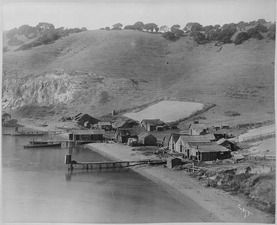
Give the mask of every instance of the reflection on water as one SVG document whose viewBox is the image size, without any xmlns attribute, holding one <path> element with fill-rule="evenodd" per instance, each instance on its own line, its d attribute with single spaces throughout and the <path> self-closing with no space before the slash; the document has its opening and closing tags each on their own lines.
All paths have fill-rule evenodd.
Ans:
<svg viewBox="0 0 277 225">
<path fill-rule="evenodd" d="M 3 217 L 4 222 L 53 222 L 98 223 L 102 222 L 106 223 L 159 222 L 178 222 L 191 221 L 200 222 L 201 220 L 191 210 L 172 197 L 170 193 L 142 176 L 129 169 L 97 170 L 90 171 L 80 170 L 68 171 L 67 167 L 64 163 L 64 158 L 66 154 L 72 154 L 72 158 L 77 161 L 108 161 L 109 159 L 83 148 L 61 149 L 63 148 L 46 148 L 24 149 L 23 145 L 28 143 L 31 139 L 27 137 L 22 137 L 2 136 L 2 165 Z"/>
</svg>

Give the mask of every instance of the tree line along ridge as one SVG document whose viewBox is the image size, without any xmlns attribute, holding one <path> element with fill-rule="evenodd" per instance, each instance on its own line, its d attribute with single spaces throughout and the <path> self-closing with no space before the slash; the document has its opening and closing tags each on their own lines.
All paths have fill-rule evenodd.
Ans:
<svg viewBox="0 0 277 225">
<path fill-rule="evenodd" d="M 258 19 L 257 21 L 233 23 L 225 24 L 221 26 L 217 24 L 204 26 L 196 22 L 188 22 L 182 30 L 180 24 L 176 24 L 170 27 L 164 25 L 159 27 L 156 23 L 148 23 L 144 24 L 143 22 L 139 21 L 132 25 L 127 25 L 123 27 L 123 24 L 119 23 L 113 24 L 111 29 L 109 26 L 99 29 L 108 31 L 113 30 L 132 30 L 157 34 L 161 34 L 166 39 L 170 41 L 176 41 L 183 37 L 188 36 L 192 38 L 197 44 L 204 44 L 212 42 L 216 42 L 216 44 L 223 44 L 232 43 L 238 45 L 251 38 L 259 40 L 266 38 L 273 40 L 275 39 L 276 22 L 268 22 L 264 19 Z M 63 37 L 76 33 L 87 31 L 86 27 L 78 28 L 72 28 L 68 29 L 63 27 L 55 28 L 53 24 L 42 22 L 33 27 L 28 25 L 23 25 L 18 28 L 14 28 L 7 32 L 6 36 L 8 39 L 7 44 L 10 46 L 17 47 L 15 51 L 28 49 L 45 44 L 50 44 Z M 30 40 L 27 44 L 18 37 L 23 35 L 25 39 Z M 4 46 L 3 51 L 4 52 L 8 51 L 8 47 Z"/>
</svg>

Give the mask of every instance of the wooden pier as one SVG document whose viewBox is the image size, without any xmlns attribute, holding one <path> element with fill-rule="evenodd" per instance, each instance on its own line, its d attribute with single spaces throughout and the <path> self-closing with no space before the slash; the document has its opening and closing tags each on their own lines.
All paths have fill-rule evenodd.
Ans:
<svg viewBox="0 0 277 225">
<path fill-rule="evenodd" d="M 161 164 L 165 164 L 167 162 L 164 160 L 147 160 L 127 161 L 118 161 L 98 162 L 76 162 L 75 160 L 71 160 L 71 155 L 66 155 L 65 158 L 65 164 L 69 165 L 68 166 L 68 170 L 72 170 L 78 168 L 89 170 L 97 169 L 102 170 L 100 169 L 123 168 L 134 166 L 146 164 L 153 165 Z"/>
</svg>

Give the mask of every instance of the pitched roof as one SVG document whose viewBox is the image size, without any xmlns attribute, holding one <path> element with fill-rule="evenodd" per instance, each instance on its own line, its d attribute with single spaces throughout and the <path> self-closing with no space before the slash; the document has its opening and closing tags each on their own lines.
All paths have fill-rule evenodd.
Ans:
<svg viewBox="0 0 277 225">
<path fill-rule="evenodd" d="M 205 145 L 200 145 L 196 147 L 198 148 L 194 148 L 198 151 L 201 152 L 226 152 L 230 151 L 230 150 L 220 145 L 215 144 L 217 143 L 211 143 L 213 144 Z"/>
<path fill-rule="evenodd" d="M 109 122 L 100 122 L 102 121 L 98 122 L 98 125 L 100 125 L 104 126 L 109 125 L 110 127 L 111 123 Z"/>
<path fill-rule="evenodd" d="M 207 129 L 206 125 L 204 124 L 190 124 L 189 128 L 194 129 L 202 130 Z"/>
<path fill-rule="evenodd" d="M 230 140 L 222 138 L 220 139 L 216 142 L 218 145 L 219 145 L 225 142 L 228 142 L 234 144 L 234 142 Z"/>
<path fill-rule="evenodd" d="M 137 136 L 138 134 L 137 130 L 135 130 L 131 128 L 127 129 L 121 129 L 117 130 L 115 135 L 118 136 L 118 135 L 125 136 Z"/>
<path fill-rule="evenodd" d="M 152 125 L 157 125 L 155 126 L 160 125 L 164 125 L 165 123 L 159 119 L 144 119 L 140 122 L 143 123 L 144 122 L 149 124 Z"/>
<path fill-rule="evenodd" d="M 205 143 L 210 142 L 210 140 L 203 136 L 193 135 L 183 135 L 179 137 L 181 138 L 181 140 L 185 142 L 207 142 Z"/>
<path fill-rule="evenodd" d="M 102 130 L 98 129 L 93 129 L 89 130 L 72 130 L 72 131 L 71 133 L 79 135 L 86 135 L 101 134 L 105 134 L 105 131 L 101 129 Z"/>
<path fill-rule="evenodd" d="M 118 119 L 113 123 L 113 127 L 115 128 L 119 128 L 125 124 L 128 124 L 137 123 L 137 122 L 131 119 L 125 119 L 121 118 L 123 119 Z"/>
<path fill-rule="evenodd" d="M 79 119 L 77 119 L 78 122 L 82 122 L 83 123 L 87 121 L 88 121 L 93 124 L 95 124 L 99 122 L 101 120 L 95 119 L 97 118 L 91 117 L 91 116 L 87 114 L 83 114 Z"/>
<path fill-rule="evenodd" d="M 140 138 L 144 138 L 148 136 L 152 136 L 156 138 L 155 136 L 149 133 L 146 132 L 138 134 L 139 139 Z"/>
<path fill-rule="evenodd" d="M 3 116 L 7 116 L 11 117 L 11 115 L 7 113 L 3 113 L 5 114 L 2 114 L 2 118 Z"/>
<path fill-rule="evenodd" d="M 181 135 L 181 134 L 172 133 L 169 139 L 171 139 L 172 136 L 172 140 L 173 142 L 177 142 L 177 141 Z"/>
</svg>

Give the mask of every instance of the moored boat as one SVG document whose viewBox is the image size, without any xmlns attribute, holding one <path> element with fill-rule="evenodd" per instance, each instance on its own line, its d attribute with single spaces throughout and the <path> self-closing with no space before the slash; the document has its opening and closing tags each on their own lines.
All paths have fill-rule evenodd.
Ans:
<svg viewBox="0 0 277 225">
<path fill-rule="evenodd" d="M 61 142 L 50 142 L 44 141 L 46 142 L 42 141 L 30 141 L 28 145 L 24 145 L 24 148 L 33 148 L 48 147 L 59 147 L 61 146 Z"/>
</svg>

